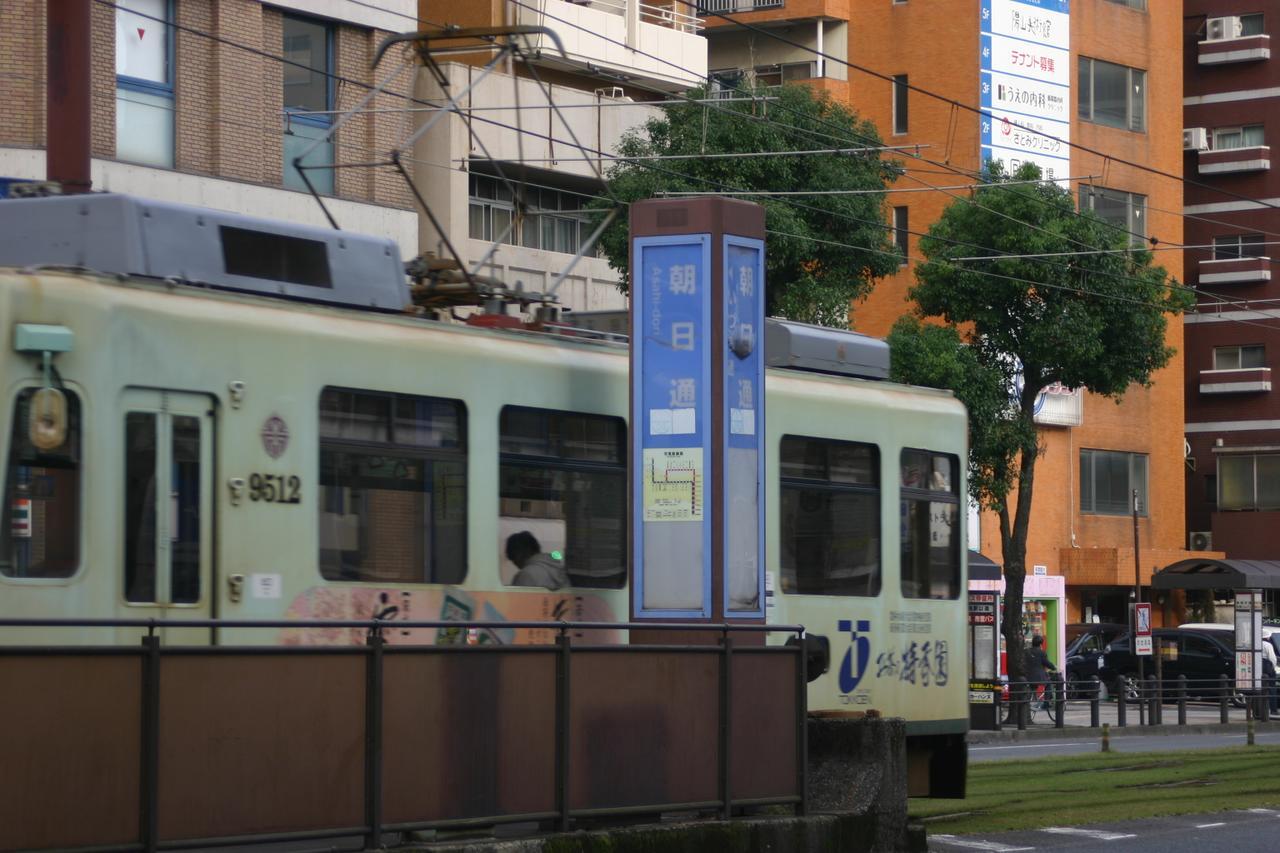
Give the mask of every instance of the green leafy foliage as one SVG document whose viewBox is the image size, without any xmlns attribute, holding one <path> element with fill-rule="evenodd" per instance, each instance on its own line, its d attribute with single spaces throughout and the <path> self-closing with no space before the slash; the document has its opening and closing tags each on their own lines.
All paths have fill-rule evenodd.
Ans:
<svg viewBox="0 0 1280 853">
<path fill-rule="evenodd" d="M 896 270 L 901 262 L 889 239 L 883 189 L 897 171 L 897 164 L 881 159 L 880 152 L 762 157 L 699 158 L 702 154 L 771 152 L 881 146 L 876 128 L 827 96 L 802 85 L 789 85 L 760 94 L 761 100 L 730 100 L 714 106 L 683 102 L 663 106 L 661 115 L 625 137 L 618 152 L 622 157 L 643 158 L 658 155 L 697 155 L 690 159 L 623 160 L 611 168 L 608 177 L 613 194 L 628 203 L 668 193 L 724 191 L 867 190 L 867 194 L 747 198 L 763 205 L 768 231 L 766 309 L 770 314 L 831 326 L 847 326 L 851 301 L 869 290 L 873 279 Z M 602 235 L 601 246 L 611 265 L 622 274 L 622 288 L 626 290 L 629 255 L 628 223 L 621 217 Z M 692 98 L 706 97 L 705 91 L 694 90 Z"/>
<path fill-rule="evenodd" d="M 1118 399 L 1132 384 L 1149 385 L 1155 372 L 1167 364 L 1175 351 L 1165 342 L 1168 315 L 1189 309 L 1193 297 L 1152 262 L 1152 253 L 1131 245 L 1131 236 L 1087 212 L 1077 212 L 1070 191 L 1040 179 L 1039 167 L 1027 165 L 1008 177 L 996 166 L 987 174 L 988 184 L 950 205 L 919 244 L 927 260 L 916 268 L 917 285 L 909 291 L 922 316 L 943 324 L 939 327 L 910 316 L 897 323 L 890 337 L 895 380 L 952 389 L 969 407 L 971 493 L 983 507 L 998 512 L 1006 583 L 1005 623 L 1011 679 L 1023 678 L 1021 617 L 1023 584 L 1036 459 L 1040 451 L 1034 420 L 1034 406 L 1039 393 L 1053 382 Z"/>
</svg>

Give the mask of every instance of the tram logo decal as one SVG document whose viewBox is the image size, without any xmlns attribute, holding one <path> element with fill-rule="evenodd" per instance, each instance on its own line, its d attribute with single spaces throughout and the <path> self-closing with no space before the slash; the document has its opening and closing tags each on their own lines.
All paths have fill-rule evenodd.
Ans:
<svg viewBox="0 0 1280 853">
<path fill-rule="evenodd" d="M 852 693 L 857 687 L 866 671 L 871 652 L 870 634 L 870 620 L 839 620 L 837 629 L 843 633 L 848 633 L 850 637 L 850 645 L 845 654 L 838 673 L 839 687 L 842 693 Z"/>
<path fill-rule="evenodd" d="M 881 653 L 877 658 L 876 677 L 894 679 L 914 685 L 943 687 L 949 682 L 949 646 L 946 640 L 910 641 L 900 651 L 890 650 Z"/>
<path fill-rule="evenodd" d="M 264 449 L 272 459 L 278 459 L 284 452 L 288 445 L 289 439 L 289 431 L 286 423 L 278 414 L 274 413 L 266 419 L 261 429 L 261 439 Z"/>
</svg>

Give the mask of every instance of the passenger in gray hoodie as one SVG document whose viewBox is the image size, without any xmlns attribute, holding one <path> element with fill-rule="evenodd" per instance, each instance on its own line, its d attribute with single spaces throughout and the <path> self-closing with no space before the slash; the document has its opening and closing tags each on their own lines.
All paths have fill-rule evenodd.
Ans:
<svg viewBox="0 0 1280 853">
<path fill-rule="evenodd" d="M 569 585 L 569 577 L 562 564 L 549 555 L 542 553 L 540 544 L 536 538 L 526 530 L 510 535 L 506 543 L 505 550 L 507 559 L 519 568 L 511 583 L 516 586 L 543 587 L 553 591 Z"/>
</svg>

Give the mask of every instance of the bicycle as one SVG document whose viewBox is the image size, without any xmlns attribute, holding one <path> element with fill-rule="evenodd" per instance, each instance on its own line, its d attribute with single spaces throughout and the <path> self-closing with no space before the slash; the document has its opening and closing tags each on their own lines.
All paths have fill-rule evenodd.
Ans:
<svg viewBox="0 0 1280 853">
<path fill-rule="evenodd" d="M 1056 724 L 1058 720 L 1059 707 L 1058 698 L 1063 685 L 1056 680 L 1052 680 L 1046 683 L 1037 684 L 1035 688 L 1034 697 L 1030 702 L 1029 713 L 1029 721 L 1034 723 L 1036 711 L 1044 711 L 1050 723 Z"/>
</svg>

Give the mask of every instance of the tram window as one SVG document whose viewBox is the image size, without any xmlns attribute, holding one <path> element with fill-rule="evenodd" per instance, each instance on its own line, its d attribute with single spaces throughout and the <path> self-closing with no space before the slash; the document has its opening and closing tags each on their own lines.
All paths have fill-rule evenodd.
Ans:
<svg viewBox="0 0 1280 853">
<path fill-rule="evenodd" d="M 201 537 L 201 421 L 197 416 L 137 411 L 125 415 L 124 542 L 124 599 L 133 603 L 193 604 L 200 601 Z M 158 529 L 167 530 L 167 546 L 158 550 Z M 167 455 L 160 453 L 160 437 L 167 432 L 169 443 Z M 161 573 L 167 573 L 167 590 L 161 582 Z"/>
<path fill-rule="evenodd" d="M 576 587 L 619 588 L 624 584 L 626 571 L 626 506 L 625 421 L 616 417 L 508 406 L 500 412 L 500 495 L 499 552 L 503 555 L 501 575 L 506 584 L 513 584 L 520 567 L 515 563 L 540 552 L 544 570 L 531 579 L 563 583 Z"/>
<path fill-rule="evenodd" d="M 782 590 L 788 593 L 820 595 L 877 596 L 881 588 L 881 561 L 879 451 L 874 445 L 799 436 L 783 436 L 780 449 L 781 545 Z"/>
<path fill-rule="evenodd" d="M 126 448 L 125 467 L 125 599 L 132 602 L 154 602 L 157 598 L 156 502 L 157 414 L 145 412 L 126 413 L 125 434 Z"/>
<path fill-rule="evenodd" d="M 459 584 L 466 576 L 466 467 L 465 408 L 460 401 L 409 395 L 326 388 L 320 397 L 320 491 L 319 504 L 321 573 L 327 580 L 344 581 L 431 583 Z"/>
<path fill-rule="evenodd" d="M 901 455 L 901 590 L 904 597 L 920 599 L 953 599 L 959 597 L 961 576 L 958 456 L 908 448 Z"/>
<path fill-rule="evenodd" d="M 15 401 L 6 480 L 6 497 L 0 522 L 0 575 L 15 578 L 65 578 L 75 574 L 79 563 L 80 511 L 81 417 L 78 396 L 64 389 L 67 412 L 67 429 L 62 445 L 48 449 L 39 449 L 31 440 L 29 433 L 30 405 L 36 389 L 25 389 L 18 394 Z"/>
</svg>

